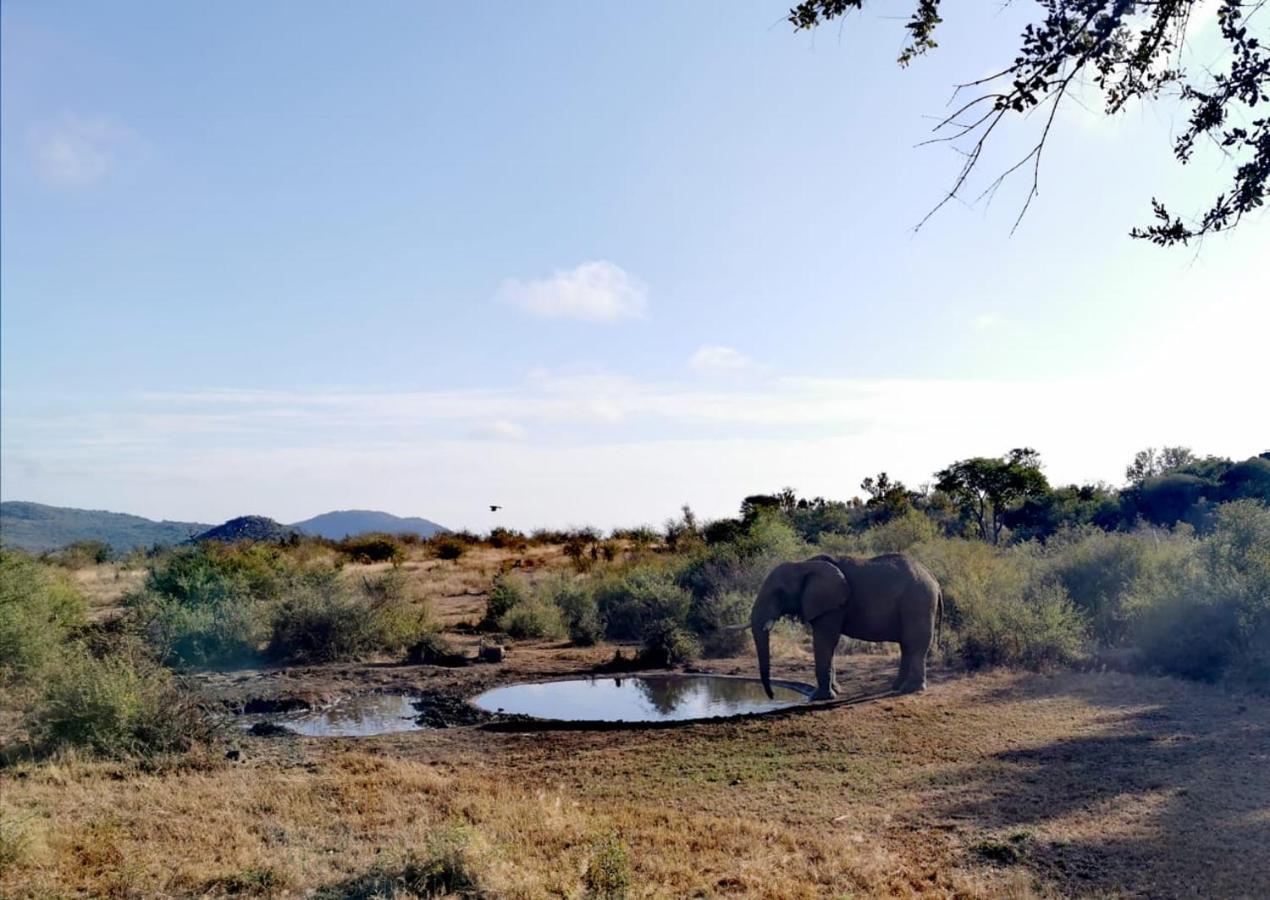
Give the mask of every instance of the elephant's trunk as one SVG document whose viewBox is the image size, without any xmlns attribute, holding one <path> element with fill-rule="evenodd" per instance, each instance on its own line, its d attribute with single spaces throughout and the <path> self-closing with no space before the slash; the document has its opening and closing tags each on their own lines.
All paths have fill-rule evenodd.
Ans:
<svg viewBox="0 0 1270 900">
<path fill-rule="evenodd" d="M 770 681 L 770 632 L 780 613 L 779 606 L 773 596 L 773 586 L 768 582 L 762 586 L 751 611 L 750 625 L 758 659 L 761 682 L 769 698 L 774 699 Z"/>
<path fill-rule="evenodd" d="M 774 699 L 770 678 L 770 632 L 771 623 L 756 624 L 751 627 L 758 660 L 760 679 L 764 689 L 769 699 Z"/>
</svg>

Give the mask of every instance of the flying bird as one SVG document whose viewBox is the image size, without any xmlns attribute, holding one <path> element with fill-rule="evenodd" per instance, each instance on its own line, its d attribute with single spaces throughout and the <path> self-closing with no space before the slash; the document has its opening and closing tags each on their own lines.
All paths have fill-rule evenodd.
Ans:
<svg viewBox="0 0 1270 900">
<path fill-rule="evenodd" d="M 489 508 L 491 512 L 497 512 L 503 507 L 499 505 L 490 505 Z"/>
</svg>

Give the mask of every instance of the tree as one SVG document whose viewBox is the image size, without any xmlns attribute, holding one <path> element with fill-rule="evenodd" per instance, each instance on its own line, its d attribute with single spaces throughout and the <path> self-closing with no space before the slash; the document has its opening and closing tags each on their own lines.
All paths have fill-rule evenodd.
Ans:
<svg viewBox="0 0 1270 900">
<path fill-rule="evenodd" d="M 860 486 L 870 497 L 865 503 L 866 508 L 870 510 L 875 523 L 881 524 L 900 514 L 911 506 L 912 493 L 899 480 L 893 481 L 884 470 L 876 476 L 865 477 Z"/>
<path fill-rule="evenodd" d="M 1008 177 L 1021 170 L 1031 173 L 1031 187 L 1019 215 L 1020 221 L 1038 190 L 1041 158 L 1061 104 L 1071 99 L 1072 88 L 1086 80 L 1103 93 L 1106 115 L 1114 115 L 1135 101 L 1154 101 L 1170 90 L 1188 106 L 1186 122 L 1173 139 L 1173 154 L 1180 164 L 1188 163 L 1202 138 L 1214 143 L 1234 165 L 1230 187 L 1218 195 L 1200 217 L 1183 220 L 1153 197 L 1154 224 L 1133 228 L 1130 235 L 1166 247 L 1232 228 L 1264 203 L 1270 171 L 1270 116 L 1256 117 L 1257 105 L 1270 101 L 1270 56 L 1264 36 L 1258 38 L 1254 29 L 1270 20 L 1263 10 L 1267 0 L 1218 0 L 1217 17 L 1226 53 L 1218 64 L 1205 60 L 1200 71 L 1186 68 L 1181 57 L 1188 26 L 1204 0 L 1037 0 L 1037 18 L 1024 29 L 1014 58 L 985 77 L 957 86 L 957 91 L 970 90 L 976 94 L 936 124 L 934 142 L 966 141 L 964 162 L 948 193 L 927 216 L 962 195 L 989 139 L 1009 117 L 1035 122 L 1035 141 L 1028 140 L 1029 151 L 988 185 L 979 197 L 990 196 Z M 939 0 L 909 0 L 916 6 L 905 27 L 910 36 L 897 61 L 904 67 L 937 45 L 934 36 L 941 21 Z M 869 0 L 805 0 L 790 10 L 788 18 L 796 29 L 809 29 L 864 7 Z"/>
<path fill-rule="evenodd" d="M 1139 485 L 1148 478 L 1156 477 L 1195 464 L 1198 460 L 1190 448 L 1182 446 L 1160 448 L 1148 447 L 1136 453 L 1132 462 L 1126 469 L 1126 479 L 1132 485 Z"/>
<path fill-rule="evenodd" d="M 937 473 L 937 490 L 947 493 L 976 524 L 981 538 L 994 544 L 998 543 L 1007 512 L 1014 506 L 1029 498 L 1039 497 L 1049 492 L 1049 484 L 1042 471 L 1039 454 L 1031 448 L 1016 448 L 1002 458 L 977 457 L 957 462 Z"/>
</svg>

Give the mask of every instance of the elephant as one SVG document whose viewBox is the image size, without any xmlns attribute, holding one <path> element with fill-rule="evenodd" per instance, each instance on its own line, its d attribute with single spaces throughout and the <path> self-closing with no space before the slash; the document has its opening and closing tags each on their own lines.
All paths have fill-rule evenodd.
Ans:
<svg viewBox="0 0 1270 900">
<path fill-rule="evenodd" d="M 905 554 L 891 553 L 868 558 L 819 556 L 800 562 L 779 563 L 764 580 L 751 610 L 750 625 L 757 653 L 761 681 L 770 699 L 773 695 L 770 678 L 770 630 L 777 619 L 786 616 L 799 618 L 811 625 L 817 686 L 812 700 L 830 700 L 838 694 L 832 658 L 841 635 L 873 642 L 898 642 L 902 650 L 899 671 L 891 689 L 906 693 L 926 689 L 926 658 L 937 631 L 942 634 L 943 598 L 939 583 L 925 566 Z"/>
</svg>

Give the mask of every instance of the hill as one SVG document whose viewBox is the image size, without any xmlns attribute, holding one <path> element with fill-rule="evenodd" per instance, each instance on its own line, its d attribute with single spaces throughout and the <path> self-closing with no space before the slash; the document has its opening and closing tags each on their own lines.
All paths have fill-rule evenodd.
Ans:
<svg viewBox="0 0 1270 900">
<path fill-rule="evenodd" d="M 59 549 L 77 541 L 103 541 L 117 553 L 125 553 L 136 548 L 178 544 L 209 527 L 205 523 L 150 520 L 139 516 L 113 512 L 60 507 L 21 501 L 0 501 L 0 542 L 5 546 L 37 553 Z"/>
<path fill-rule="evenodd" d="M 425 538 L 449 531 L 445 527 L 426 519 L 415 517 L 399 517 L 382 511 L 364 510 L 345 510 L 325 513 L 300 522 L 293 523 L 293 527 L 307 534 L 335 540 L 366 533 L 379 532 L 394 534 L 415 533 Z"/>
<path fill-rule="evenodd" d="M 286 541 L 297 534 L 297 529 L 277 522 L 267 517 L 251 515 L 232 519 L 220 525 L 204 531 L 191 538 L 189 542 L 217 541 L 230 542 L 243 540 L 256 541 Z"/>
</svg>

